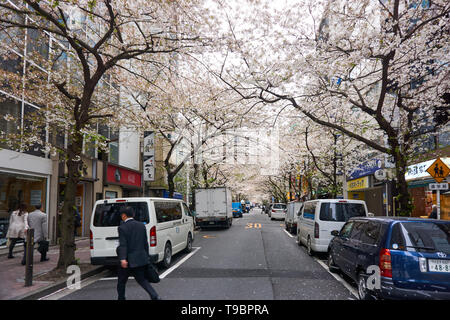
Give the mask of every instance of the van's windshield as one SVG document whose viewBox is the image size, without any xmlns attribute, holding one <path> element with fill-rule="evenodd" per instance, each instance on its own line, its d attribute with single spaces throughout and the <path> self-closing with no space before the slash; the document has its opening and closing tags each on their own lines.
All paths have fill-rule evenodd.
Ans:
<svg viewBox="0 0 450 320">
<path fill-rule="evenodd" d="M 351 217 L 362 217 L 366 216 L 365 208 L 363 204 L 359 203 L 351 203 L 340 202 L 336 203 L 322 203 L 320 211 L 320 221 L 329 221 L 344 222 L 348 221 Z"/>
<path fill-rule="evenodd" d="M 148 207 L 146 202 L 127 202 L 123 203 L 98 204 L 95 209 L 93 225 L 96 227 L 112 227 L 119 226 L 121 221 L 120 212 L 123 208 L 127 207 L 131 207 L 134 211 L 134 219 L 141 222 L 149 223 Z"/>
</svg>

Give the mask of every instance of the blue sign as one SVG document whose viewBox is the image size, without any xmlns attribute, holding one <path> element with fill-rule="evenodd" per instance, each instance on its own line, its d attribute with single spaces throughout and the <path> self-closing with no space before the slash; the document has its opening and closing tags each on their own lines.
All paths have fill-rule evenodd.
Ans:
<svg viewBox="0 0 450 320">
<path fill-rule="evenodd" d="M 183 195 L 181 193 L 175 192 L 174 191 L 173 198 L 176 199 L 183 199 Z M 164 190 L 163 193 L 163 197 L 165 198 L 169 198 L 169 192 L 168 190 Z"/>
<path fill-rule="evenodd" d="M 366 161 L 359 165 L 353 170 L 348 174 L 348 179 L 351 180 L 370 175 L 374 174 L 375 172 L 376 171 L 382 168 L 382 161 L 379 159 L 371 159 L 373 160 Z"/>
</svg>

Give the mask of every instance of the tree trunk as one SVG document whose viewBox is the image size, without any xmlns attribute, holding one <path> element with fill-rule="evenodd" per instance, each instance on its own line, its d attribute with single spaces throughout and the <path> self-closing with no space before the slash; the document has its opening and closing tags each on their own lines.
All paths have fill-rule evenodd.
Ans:
<svg viewBox="0 0 450 320">
<path fill-rule="evenodd" d="M 57 268 L 66 268 L 71 265 L 76 264 L 75 253 L 76 246 L 75 248 L 74 229 L 75 231 L 74 221 L 76 189 L 81 175 L 80 170 L 80 166 L 82 163 L 81 156 L 80 158 L 82 147 L 82 135 L 75 133 L 72 142 L 68 147 L 68 155 L 66 161 L 68 172 L 64 195 L 64 205 L 62 211 L 60 249 L 60 253 Z"/>
<path fill-rule="evenodd" d="M 400 209 L 395 213 L 400 216 L 404 216 L 408 217 L 411 216 L 413 208 L 411 196 L 409 192 L 405 176 L 407 168 L 407 163 L 406 158 L 401 152 L 397 146 L 394 150 L 394 157 L 396 169 L 396 183 L 395 185 L 398 195 L 396 200 Z"/>
<path fill-rule="evenodd" d="M 173 173 L 169 172 L 168 173 L 168 184 L 169 198 L 173 198 L 174 196 L 175 188 L 174 177 Z"/>
</svg>

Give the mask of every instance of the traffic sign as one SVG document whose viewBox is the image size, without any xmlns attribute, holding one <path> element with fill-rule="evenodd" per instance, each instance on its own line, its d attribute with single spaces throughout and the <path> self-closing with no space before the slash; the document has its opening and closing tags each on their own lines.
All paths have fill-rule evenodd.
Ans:
<svg viewBox="0 0 450 320">
<path fill-rule="evenodd" d="M 429 184 L 429 189 L 432 190 L 448 190 L 449 186 L 449 184 L 447 183 L 433 183 Z"/>
<path fill-rule="evenodd" d="M 449 175 L 450 171 L 450 170 L 444 162 L 439 158 L 437 158 L 426 171 L 434 178 L 436 182 L 440 183 Z"/>
</svg>

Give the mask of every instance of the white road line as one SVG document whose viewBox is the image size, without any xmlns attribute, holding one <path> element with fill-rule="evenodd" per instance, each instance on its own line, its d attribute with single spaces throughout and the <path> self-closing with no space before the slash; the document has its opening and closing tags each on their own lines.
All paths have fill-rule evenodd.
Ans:
<svg viewBox="0 0 450 320">
<path fill-rule="evenodd" d="M 289 237 L 294 238 L 294 236 L 290 234 L 287 230 L 283 229 L 283 230 Z"/>
<path fill-rule="evenodd" d="M 323 268 L 337 280 L 342 284 L 343 284 L 345 288 L 349 290 L 356 298 L 358 298 L 358 294 L 356 290 L 345 281 L 344 279 L 337 275 L 329 271 L 328 266 L 322 261 L 314 257 L 313 257 Z"/>
<path fill-rule="evenodd" d="M 193 247 L 193 251 L 184 257 L 173 266 L 171 267 L 159 276 L 161 280 L 162 279 L 164 278 L 168 275 L 181 265 L 183 263 L 191 257 L 199 250 L 202 248 L 200 247 Z M 102 281 L 111 280 L 116 280 L 119 278 L 115 277 L 108 277 L 106 278 L 99 279 Z M 135 278 L 130 276 L 129 279 L 133 279 Z"/>
<path fill-rule="evenodd" d="M 160 274 L 160 279 L 162 279 L 164 278 L 172 272 L 187 260 L 194 255 L 197 251 L 201 249 L 201 247 L 195 247 L 193 251 L 186 256 L 173 266 L 166 271 L 161 275 Z"/>
</svg>

